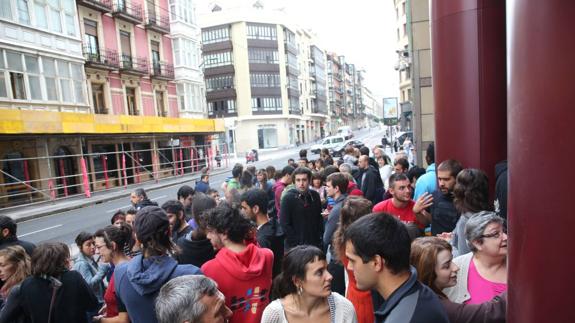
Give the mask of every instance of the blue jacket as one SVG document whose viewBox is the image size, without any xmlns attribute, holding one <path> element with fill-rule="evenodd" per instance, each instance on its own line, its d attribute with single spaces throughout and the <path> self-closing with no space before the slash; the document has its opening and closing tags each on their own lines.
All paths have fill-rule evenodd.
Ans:
<svg viewBox="0 0 575 323">
<path fill-rule="evenodd" d="M 413 201 L 415 201 L 425 192 L 429 192 L 427 193 L 432 194 L 437 190 L 437 186 L 436 167 L 435 163 L 433 163 L 426 168 L 426 173 L 418 178 L 416 184 Z"/>
<path fill-rule="evenodd" d="M 83 277 L 86 282 L 91 288 L 99 303 L 104 304 L 103 294 L 104 296 L 104 287 L 103 280 L 110 267 L 109 264 L 98 264 L 92 259 L 87 257 L 81 253 L 80 253 L 76 259 L 72 269 L 76 271 Z"/>
<path fill-rule="evenodd" d="M 206 192 L 210 189 L 209 182 L 205 182 L 200 180 L 197 180 L 195 186 L 195 191 L 201 192 L 204 193 L 208 193 Z"/>
<path fill-rule="evenodd" d="M 335 203 L 328 216 L 323 237 L 323 245 L 325 249 L 326 247 L 332 243 L 333 235 L 337 229 L 340 217 L 340 213 L 343 203 L 347 196 L 347 194 L 343 194 L 335 200 Z"/>
<path fill-rule="evenodd" d="M 392 323 L 449 323 L 448 317 L 436 294 L 428 287 L 420 283 L 417 279 L 417 273 L 414 267 L 411 267 L 411 275 L 407 281 L 392 293 L 388 299 L 382 302 L 375 312 L 375 323 L 381 323 L 385 322 Z M 377 300 L 374 300 L 374 308 L 378 304 Z"/>
<path fill-rule="evenodd" d="M 127 312 L 132 322 L 143 323 L 157 323 L 154 303 L 157 295 L 161 287 L 171 279 L 180 276 L 201 274 L 200 269 L 192 265 L 178 265 L 174 259 L 167 255 L 150 257 L 143 259 L 142 255 L 138 255 L 128 262 L 118 265 L 115 270 L 115 289 L 119 312 Z"/>
</svg>

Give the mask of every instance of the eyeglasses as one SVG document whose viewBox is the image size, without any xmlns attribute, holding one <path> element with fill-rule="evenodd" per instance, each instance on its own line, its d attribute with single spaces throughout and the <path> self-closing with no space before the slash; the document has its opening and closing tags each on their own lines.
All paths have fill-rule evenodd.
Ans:
<svg viewBox="0 0 575 323">
<path fill-rule="evenodd" d="M 506 230 L 503 230 L 499 231 L 488 234 L 481 235 L 479 238 L 490 238 L 499 239 L 504 233 L 507 234 Z"/>
</svg>

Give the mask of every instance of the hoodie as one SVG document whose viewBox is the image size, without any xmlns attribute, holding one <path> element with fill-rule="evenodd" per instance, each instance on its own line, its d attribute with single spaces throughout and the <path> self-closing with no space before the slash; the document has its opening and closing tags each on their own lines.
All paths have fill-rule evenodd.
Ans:
<svg viewBox="0 0 575 323">
<path fill-rule="evenodd" d="M 294 188 L 288 191 L 281 202 L 281 213 L 280 222 L 286 237 L 285 240 L 285 246 L 286 250 L 296 246 L 306 244 L 315 246 L 322 249 L 322 244 L 324 229 L 324 222 L 322 214 L 321 201 L 318 193 L 309 189 L 302 193 L 298 189 Z"/>
<path fill-rule="evenodd" d="M 206 276 L 211 278 L 217 282 L 219 290 L 225 295 L 225 304 L 233 311 L 233 315 L 229 322 L 234 323 L 259 323 L 264 310 L 269 302 L 272 279 L 273 253 L 268 249 L 258 247 L 253 244 L 248 244 L 242 252 L 236 253 L 225 247 L 220 250 L 214 259 L 207 262 L 201 267 Z"/>
<path fill-rule="evenodd" d="M 118 307 L 118 312 L 127 312 L 132 322 L 143 323 L 157 323 L 155 308 L 155 299 L 161 287 L 171 279 L 180 276 L 201 274 L 201 271 L 196 267 L 192 265 L 178 265 L 176 261 L 168 255 L 148 257 L 144 259 L 142 255 L 138 255 L 128 262 L 120 264 L 115 270 L 115 289 L 117 297 Z"/>
<path fill-rule="evenodd" d="M 192 238 L 193 232 L 189 232 L 183 239 L 178 240 L 177 245 L 181 250 L 176 258 L 179 264 L 191 264 L 200 267 L 206 262 L 214 258 L 215 256 L 215 252 L 211 243 L 208 238 L 197 240 Z"/>
</svg>

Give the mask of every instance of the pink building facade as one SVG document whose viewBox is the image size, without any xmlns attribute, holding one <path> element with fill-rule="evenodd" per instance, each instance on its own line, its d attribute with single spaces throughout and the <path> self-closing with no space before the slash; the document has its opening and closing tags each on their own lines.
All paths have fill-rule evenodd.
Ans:
<svg viewBox="0 0 575 323">
<path fill-rule="evenodd" d="M 83 50 L 86 61 L 85 68 L 90 102 L 96 114 L 172 117 L 178 117 L 178 110 L 176 90 L 174 78 L 172 44 L 168 36 L 170 29 L 167 0 L 77 0 L 79 24 L 83 42 Z"/>
</svg>

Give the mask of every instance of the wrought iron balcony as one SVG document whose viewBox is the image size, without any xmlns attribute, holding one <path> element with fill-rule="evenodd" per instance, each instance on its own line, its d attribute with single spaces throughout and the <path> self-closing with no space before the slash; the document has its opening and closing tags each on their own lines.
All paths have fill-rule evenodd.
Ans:
<svg viewBox="0 0 575 323">
<path fill-rule="evenodd" d="M 165 80 L 170 80 L 174 79 L 174 69 L 173 65 L 165 62 L 152 62 L 151 77 L 153 78 Z"/>
<path fill-rule="evenodd" d="M 120 68 L 122 72 L 130 74 L 145 75 L 149 73 L 147 61 L 145 58 L 132 56 L 131 55 L 121 54 L 121 63 Z"/>
<path fill-rule="evenodd" d="M 112 1 L 110 0 L 77 0 L 77 4 L 94 10 L 107 13 L 112 11 Z"/>
<path fill-rule="evenodd" d="M 155 31 L 161 34 L 169 34 L 170 32 L 170 24 L 169 17 L 166 15 L 159 15 L 153 12 L 148 12 L 145 27 L 150 30 Z"/>
<path fill-rule="evenodd" d="M 139 24 L 143 23 L 143 17 L 142 6 L 139 4 L 135 4 L 131 3 L 126 0 L 117 0 L 115 1 L 112 13 L 114 17 L 120 18 L 134 24 Z"/>
<path fill-rule="evenodd" d="M 83 48 L 84 57 L 86 60 L 86 66 L 96 68 L 110 70 L 116 70 L 120 67 L 118 53 L 116 50 L 108 49 L 103 49 L 95 48 L 91 46 L 85 45 Z"/>
</svg>

